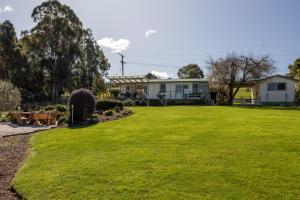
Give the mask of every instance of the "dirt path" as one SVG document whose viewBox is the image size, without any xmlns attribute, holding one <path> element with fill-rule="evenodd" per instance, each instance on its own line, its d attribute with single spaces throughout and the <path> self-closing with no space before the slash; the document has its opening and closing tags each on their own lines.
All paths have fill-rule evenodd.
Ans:
<svg viewBox="0 0 300 200">
<path fill-rule="evenodd" d="M 11 191 L 11 183 L 14 176 L 23 160 L 26 153 L 26 149 L 28 148 L 28 142 L 31 135 L 27 135 L 20 135 L 8 137 L 0 138 L 0 200 L 15 200 L 19 199 L 16 195 L 16 194 Z"/>
</svg>

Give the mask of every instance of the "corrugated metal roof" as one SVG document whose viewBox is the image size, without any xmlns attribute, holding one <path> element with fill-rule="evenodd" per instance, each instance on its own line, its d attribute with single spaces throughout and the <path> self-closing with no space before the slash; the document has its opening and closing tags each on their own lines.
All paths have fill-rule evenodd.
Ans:
<svg viewBox="0 0 300 200">
<path fill-rule="evenodd" d="M 179 82 L 208 82 L 208 79 L 152 79 L 147 82 L 152 83 L 164 83 Z"/>
</svg>

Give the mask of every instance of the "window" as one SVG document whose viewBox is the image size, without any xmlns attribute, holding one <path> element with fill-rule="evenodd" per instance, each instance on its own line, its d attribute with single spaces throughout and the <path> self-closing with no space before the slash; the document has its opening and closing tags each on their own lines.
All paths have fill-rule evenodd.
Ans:
<svg viewBox="0 0 300 200">
<path fill-rule="evenodd" d="M 197 84 L 193 84 L 192 89 L 193 93 L 197 93 L 199 90 L 199 85 Z"/>
<path fill-rule="evenodd" d="M 268 91 L 273 91 L 277 90 L 277 83 L 268 83 Z"/>
<path fill-rule="evenodd" d="M 286 83 L 268 83 L 268 91 L 285 91 L 286 89 Z"/>
<path fill-rule="evenodd" d="M 277 86 L 277 90 L 284 91 L 286 90 L 286 83 L 278 83 Z"/>
<path fill-rule="evenodd" d="M 160 93 L 166 93 L 166 84 L 160 84 Z"/>
</svg>

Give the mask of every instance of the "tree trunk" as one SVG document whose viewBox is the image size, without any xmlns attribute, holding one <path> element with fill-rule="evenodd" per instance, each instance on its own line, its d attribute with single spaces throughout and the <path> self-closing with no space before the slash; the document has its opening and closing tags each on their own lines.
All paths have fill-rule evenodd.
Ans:
<svg viewBox="0 0 300 200">
<path fill-rule="evenodd" d="M 52 84 L 52 90 L 51 97 L 52 103 L 56 104 L 57 96 L 57 89 L 56 84 L 54 81 Z"/>
<path fill-rule="evenodd" d="M 233 104 L 233 87 L 230 86 L 230 88 L 228 96 L 228 106 L 232 106 Z"/>
</svg>

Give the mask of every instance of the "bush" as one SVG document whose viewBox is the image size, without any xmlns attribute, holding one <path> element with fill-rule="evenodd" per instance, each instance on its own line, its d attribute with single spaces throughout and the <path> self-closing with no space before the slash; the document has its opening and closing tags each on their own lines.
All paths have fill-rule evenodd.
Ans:
<svg viewBox="0 0 300 200">
<path fill-rule="evenodd" d="M 104 115 L 107 116 L 113 116 L 113 111 L 112 110 L 108 110 L 104 112 Z"/>
<path fill-rule="evenodd" d="M 69 116 L 67 115 L 62 115 L 64 116 L 60 116 L 58 119 L 58 125 L 60 126 L 65 125 L 69 123 Z"/>
<path fill-rule="evenodd" d="M 135 101 L 134 101 L 130 99 L 127 99 L 123 101 L 124 105 L 125 106 L 129 107 L 130 106 L 135 106 L 136 105 Z"/>
<path fill-rule="evenodd" d="M 49 105 L 45 107 L 44 110 L 47 111 L 51 111 L 56 109 L 56 107 L 52 105 Z"/>
<path fill-rule="evenodd" d="M 73 113 L 73 119 L 75 122 L 79 121 L 83 121 L 90 117 L 94 112 L 95 110 L 95 105 L 96 103 L 95 98 L 91 92 L 91 91 L 84 89 L 81 89 L 73 91 L 70 97 L 69 103 L 70 107 L 70 115 L 72 115 L 72 105 L 74 106 Z"/>
<path fill-rule="evenodd" d="M 17 109 L 17 105 L 18 107 L 21 103 L 21 95 L 19 89 L 9 82 L 3 81 L 0 80 L 0 111 L 6 111 L 13 110 Z"/>
<path fill-rule="evenodd" d="M 103 100 L 98 100 L 96 104 L 96 110 L 100 111 L 101 110 L 103 111 L 113 109 L 116 107 L 118 107 L 122 109 L 124 108 L 122 107 L 124 107 L 122 102 L 117 100 L 105 99 Z"/>
<path fill-rule="evenodd" d="M 2 112 L 4 113 L 0 113 L 0 122 L 6 122 L 10 121 L 10 116 L 8 112 Z"/>
<path fill-rule="evenodd" d="M 118 88 L 112 88 L 110 91 L 110 92 L 116 99 L 118 97 L 120 93 L 120 89 Z"/>
<path fill-rule="evenodd" d="M 56 105 L 56 108 L 58 112 L 65 113 L 68 111 L 67 106 L 61 104 L 57 104 L 59 105 Z"/>
<path fill-rule="evenodd" d="M 122 108 L 121 108 L 117 106 L 113 109 L 118 113 L 121 112 Z"/>
</svg>

